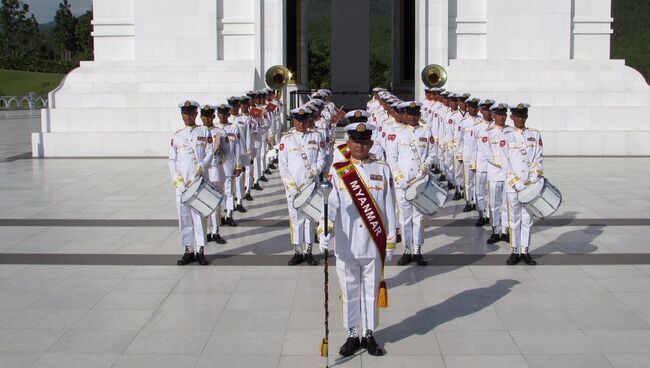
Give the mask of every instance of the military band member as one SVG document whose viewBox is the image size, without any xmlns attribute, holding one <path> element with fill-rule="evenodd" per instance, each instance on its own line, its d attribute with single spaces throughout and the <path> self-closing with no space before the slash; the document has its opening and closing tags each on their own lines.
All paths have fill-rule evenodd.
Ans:
<svg viewBox="0 0 650 368">
<path fill-rule="evenodd" d="M 442 122 L 444 133 L 443 143 L 445 147 L 444 156 L 445 173 L 448 183 L 448 189 L 451 190 L 455 189 L 454 199 L 460 199 L 460 188 L 457 186 L 455 174 L 455 159 L 454 155 L 455 151 L 455 127 L 462 117 L 458 108 L 458 97 L 460 96 L 455 93 L 448 93 L 446 98 L 449 108 Z"/>
<path fill-rule="evenodd" d="M 472 157 L 472 161 L 475 168 L 476 202 L 479 218 L 475 225 L 478 226 L 483 226 L 488 223 L 487 200 L 487 183 L 488 159 L 491 159 L 492 153 L 489 141 L 488 129 L 494 122 L 490 108 L 495 102 L 490 99 L 480 101 L 479 106 L 481 116 L 477 118 L 473 129 L 476 140 L 477 148 Z"/>
<path fill-rule="evenodd" d="M 213 185 L 222 189 L 224 185 L 225 175 L 223 168 L 223 162 L 222 148 L 225 138 L 225 131 L 220 127 L 214 125 L 215 115 L 215 108 L 210 105 L 205 105 L 201 107 L 200 116 L 203 126 L 209 130 L 212 136 L 214 152 L 212 163 L 207 170 L 208 178 Z M 214 241 L 219 244 L 224 244 L 227 242 L 219 235 L 220 212 L 219 208 L 210 215 L 208 224 L 207 235 L 207 242 Z"/>
<path fill-rule="evenodd" d="M 468 93 L 462 94 L 457 93 L 458 113 L 454 118 L 453 126 L 454 131 L 453 136 L 453 165 L 454 183 L 456 191 L 452 200 L 460 200 L 464 197 L 461 191 L 465 191 L 463 180 L 463 166 L 462 147 L 460 143 L 462 138 L 462 121 L 467 115 L 467 111 L 465 101 L 471 96 Z"/>
<path fill-rule="evenodd" d="M 222 163 L 224 176 L 225 212 L 225 224 L 231 226 L 237 226 L 233 217 L 233 212 L 235 208 L 234 193 L 236 178 L 242 175 L 242 168 L 240 158 L 242 149 L 241 140 L 241 132 L 239 126 L 229 120 L 231 109 L 230 105 L 222 104 L 216 107 L 219 122 L 218 126 L 224 130 L 224 141 L 221 146 Z"/>
<path fill-rule="evenodd" d="M 399 207 L 399 219 L 404 247 L 404 253 L 398 262 L 399 265 L 406 265 L 415 260 L 419 266 L 428 265 L 421 253 L 421 248 L 424 242 L 424 231 L 423 214 L 405 198 L 408 186 L 417 180 L 426 177 L 434 161 L 433 138 L 428 126 L 420 122 L 420 104 L 412 101 L 403 103 L 399 106 L 406 114 L 405 124 L 394 129 L 393 133 L 388 136 L 387 149 L 387 160 L 394 178 L 396 199 Z"/>
<path fill-rule="evenodd" d="M 293 129 L 283 135 L 280 141 L 279 152 L 279 167 L 282 180 L 286 190 L 290 220 L 290 240 L 294 250 L 294 254 L 287 264 L 296 266 L 304 261 L 311 265 L 318 265 L 317 261 L 313 258 L 312 251 L 314 232 L 311 221 L 301 212 L 294 208 L 293 201 L 300 192 L 309 188 L 314 183 L 318 181 L 318 177 L 324 165 L 324 152 L 325 144 L 320 135 L 317 131 L 309 129 L 311 111 L 306 107 L 291 110 L 291 114 L 294 125 Z M 305 247 L 304 254 L 302 248 L 303 243 Z"/>
<path fill-rule="evenodd" d="M 212 136 L 207 128 L 196 125 L 197 110 L 199 105 L 196 101 L 184 101 L 178 105 L 181 111 L 181 116 L 185 126 L 174 133 L 171 140 L 169 155 L 169 169 L 176 192 L 176 202 L 181 234 L 181 241 L 184 248 L 184 255 L 177 261 L 177 265 L 185 265 L 196 261 L 202 266 L 210 263 L 204 256 L 205 236 L 203 216 L 189 206 L 181 202 L 181 196 L 190 185 L 200 178 L 204 177 L 212 162 L 214 152 Z"/>
<path fill-rule="evenodd" d="M 461 132 L 458 152 L 460 152 L 461 158 L 460 162 L 462 165 L 463 183 L 466 205 L 463 209 L 463 212 L 469 212 L 476 209 L 475 186 L 475 179 L 476 165 L 472 160 L 475 155 L 477 149 L 476 142 L 474 135 L 474 127 L 477 121 L 478 115 L 478 105 L 480 101 L 477 97 L 465 101 L 467 112 L 460 124 L 460 128 Z"/>
<path fill-rule="evenodd" d="M 236 205 L 235 210 L 242 212 L 246 212 L 246 210 L 243 206 L 243 199 L 254 200 L 248 191 L 245 196 L 245 184 L 246 172 L 250 173 L 251 159 L 251 143 L 249 127 L 249 117 L 240 115 L 240 104 L 239 97 L 232 96 L 227 101 L 231 108 L 230 113 L 229 121 L 238 127 L 240 133 L 238 139 L 241 147 L 239 159 L 243 174 L 235 178 L 235 189 Z"/>
<path fill-rule="evenodd" d="M 529 253 L 533 215 L 527 208 L 520 203 L 517 197 L 517 192 L 523 190 L 530 184 L 539 181 L 543 174 L 543 142 L 539 131 L 525 126 L 530 105 L 522 103 L 511 108 L 511 116 L 514 126 L 504 129 L 507 150 L 501 150 L 501 159 L 504 164 L 507 184 L 506 188 L 508 207 L 508 216 L 511 230 L 510 243 L 513 251 L 507 261 L 507 265 L 514 265 L 521 261 L 529 265 L 538 264 L 532 258 Z"/>
<path fill-rule="evenodd" d="M 508 108 L 508 104 L 502 103 L 498 104 L 493 104 L 490 109 L 494 119 L 494 123 L 487 130 L 490 153 L 488 153 L 483 146 L 484 157 L 488 162 L 488 169 L 487 174 L 489 198 L 490 215 L 492 230 L 492 234 L 487 241 L 488 245 L 503 241 L 509 242 L 506 190 L 505 186 L 506 174 L 503 168 L 503 162 L 502 151 L 507 148 L 504 130 L 507 128 L 506 123 Z"/>
<path fill-rule="evenodd" d="M 262 163 L 261 165 L 262 155 L 261 151 L 262 145 L 262 141 L 265 140 L 266 130 L 266 122 L 264 114 L 254 116 L 250 114 L 251 100 L 246 96 L 240 98 L 241 112 L 242 118 L 247 118 L 248 135 L 250 140 L 249 144 L 250 150 L 250 156 L 252 163 L 246 173 L 245 184 L 246 182 L 246 193 L 244 199 L 251 200 L 250 189 L 263 190 L 259 184 L 259 180 L 266 181 L 266 177 L 262 180 Z M 251 104 L 258 109 L 264 109 L 259 104 L 262 100 L 260 95 L 256 93 L 256 97 Z"/>
<path fill-rule="evenodd" d="M 370 355 L 379 356 L 386 354 L 377 343 L 373 334 L 378 325 L 378 309 L 385 287 L 382 278 L 384 260 L 391 260 L 395 246 L 395 207 L 393 194 L 390 188 L 392 182 L 390 168 L 385 162 L 369 158 L 369 151 L 372 144 L 371 138 L 374 125 L 363 122 L 347 124 L 346 129 L 349 136 L 348 143 L 351 153 L 350 160 L 334 164 L 328 176 L 334 185 L 328 201 L 329 205 L 328 222 L 335 228 L 326 237 L 319 226 L 321 252 L 327 249 L 333 233 L 336 241 L 336 266 L 342 297 L 344 327 L 348 329 L 348 338 L 338 352 L 345 357 L 354 355 L 360 348 L 365 348 Z M 361 120 L 370 116 L 366 111 L 356 110 L 348 113 L 346 117 Z M 359 329 L 364 332 L 359 342 Z"/>
</svg>

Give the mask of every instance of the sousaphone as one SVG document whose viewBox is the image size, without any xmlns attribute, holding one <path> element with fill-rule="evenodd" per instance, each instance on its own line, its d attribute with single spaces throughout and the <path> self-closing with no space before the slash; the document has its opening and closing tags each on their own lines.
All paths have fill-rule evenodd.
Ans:
<svg viewBox="0 0 650 368">
<path fill-rule="evenodd" d="M 430 64 L 423 69 L 421 73 L 421 79 L 424 84 L 429 88 L 438 88 L 444 86 L 447 81 L 447 72 L 444 67 L 436 64 Z"/>
<path fill-rule="evenodd" d="M 274 65 L 267 70 L 265 74 L 265 81 L 268 87 L 277 91 L 281 91 L 289 82 L 291 78 L 291 73 L 288 68 L 282 65 Z"/>
</svg>

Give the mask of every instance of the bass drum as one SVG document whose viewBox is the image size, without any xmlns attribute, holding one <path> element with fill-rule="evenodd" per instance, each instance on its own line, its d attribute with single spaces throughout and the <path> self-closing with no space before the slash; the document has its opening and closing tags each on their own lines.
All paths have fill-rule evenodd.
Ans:
<svg viewBox="0 0 650 368">
<path fill-rule="evenodd" d="M 219 206 L 224 196 L 223 192 L 220 188 L 213 185 L 207 180 L 201 177 L 190 185 L 185 192 L 182 193 L 181 198 L 181 203 L 186 204 L 198 212 L 204 217 L 207 217 L 215 211 Z"/>
<path fill-rule="evenodd" d="M 447 189 L 440 184 L 435 177 L 429 176 L 428 175 L 413 182 L 407 189 L 405 195 L 405 199 L 408 201 L 422 213 L 428 216 L 432 216 L 443 206 L 447 199 L 448 192 Z"/>
<path fill-rule="evenodd" d="M 539 181 L 530 184 L 525 188 L 517 193 L 518 200 L 537 218 L 544 218 L 553 214 L 559 207 L 562 201 L 562 194 L 556 187 L 551 184 L 549 180 L 545 178 L 541 178 Z"/>
</svg>

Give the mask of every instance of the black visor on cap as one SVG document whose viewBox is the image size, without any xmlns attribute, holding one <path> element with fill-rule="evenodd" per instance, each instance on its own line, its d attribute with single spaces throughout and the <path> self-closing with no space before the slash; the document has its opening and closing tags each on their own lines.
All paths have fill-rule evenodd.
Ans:
<svg viewBox="0 0 650 368">
<path fill-rule="evenodd" d="M 198 109 L 194 106 L 184 106 L 182 107 L 181 108 L 181 112 L 184 113 L 190 113 L 198 111 L 196 110 Z"/>
<path fill-rule="evenodd" d="M 372 131 L 368 130 L 361 132 L 350 130 L 352 131 L 348 131 L 349 138 L 356 141 L 366 141 L 371 140 L 372 136 Z"/>
</svg>

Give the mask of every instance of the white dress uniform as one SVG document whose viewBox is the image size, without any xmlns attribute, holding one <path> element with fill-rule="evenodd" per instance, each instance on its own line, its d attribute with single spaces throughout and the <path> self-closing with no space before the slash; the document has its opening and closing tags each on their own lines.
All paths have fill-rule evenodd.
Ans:
<svg viewBox="0 0 650 368">
<path fill-rule="evenodd" d="M 243 115 L 248 117 L 248 126 L 250 141 L 249 145 L 250 149 L 250 157 L 253 162 L 250 166 L 246 173 L 246 193 L 250 192 L 251 188 L 253 187 L 253 183 L 258 183 L 263 171 L 262 166 L 262 142 L 264 139 L 266 128 L 265 126 L 266 122 L 263 115 L 261 118 L 255 118 L 249 115 Z M 258 107 L 263 108 L 263 105 Z"/>
<path fill-rule="evenodd" d="M 185 204 L 181 203 L 181 193 L 197 179 L 197 174 L 202 175 L 206 173 L 212 164 L 214 150 L 212 137 L 209 130 L 204 127 L 195 125 L 177 130 L 172 136 L 169 153 L 169 168 L 176 191 L 176 202 L 180 228 L 182 247 L 192 249 L 196 246 L 201 247 L 205 246 L 205 235 L 203 219 L 202 215 Z"/>
<path fill-rule="evenodd" d="M 511 231 L 510 239 L 513 250 L 518 250 L 526 253 L 530 245 L 531 231 L 534 216 L 517 200 L 517 192 L 526 187 L 529 183 L 537 181 L 543 174 L 543 144 L 540 131 L 529 128 L 520 129 L 513 127 L 503 129 L 508 149 L 507 157 L 504 151 L 502 151 L 502 160 L 506 173 L 509 222 Z"/>
<path fill-rule="evenodd" d="M 333 158 L 333 148 L 332 143 L 334 140 L 334 133 L 329 122 L 324 118 L 322 117 L 315 121 L 314 125 L 316 130 L 320 133 L 322 138 L 325 143 L 325 163 L 323 168 L 322 173 L 325 174 L 329 173 L 329 169 L 332 164 Z"/>
<path fill-rule="evenodd" d="M 447 144 L 447 134 L 446 134 L 448 122 L 446 118 L 448 113 L 450 112 L 450 108 L 441 103 L 436 107 L 435 106 L 433 114 L 434 118 L 434 121 L 437 121 L 437 137 L 433 137 L 436 141 L 437 145 L 437 153 L 439 169 L 443 175 L 447 175 L 447 166 L 445 160 L 446 156 Z"/>
<path fill-rule="evenodd" d="M 454 116 L 454 121 L 453 126 L 454 131 L 453 136 L 453 162 L 454 184 L 458 187 L 462 187 L 464 183 L 463 184 L 462 163 L 462 147 L 461 142 L 463 133 L 462 128 L 462 122 L 468 114 L 459 109 Z M 460 191 L 457 187 L 456 192 Z"/>
<path fill-rule="evenodd" d="M 446 175 L 449 182 L 457 186 L 458 184 L 456 180 L 455 173 L 456 166 L 455 163 L 455 154 L 456 140 L 455 142 L 456 127 L 462 116 L 459 110 L 453 110 L 449 109 L 443 121 L 444 131 L 444 139 L 443 143 L 445 147 L 444 156 L 444 160 L 446 171 Z"/>
<path fill-rule="evenodd" d="M 240 155 L 239 159 L 240 165 L 246 172 L 235 179 L 235 187 L 236 205 L 241 205 L 242 203 L 245 192 L 245 184 L 246 174 L 250 174 L 251 169 L 250 158 L 252 157 L 250 132 L 249 129 L 249 117 L 242 115 L 238 115 L 234 116 L 230 116 L 229 120 L 232 124 L 237 126 L 239 130 L 240 151 Z"/>
<path fill-rule="evenodd" d="M 286 190 L 290 220 L 290 239 L 295 248 L 305 243 L 308 249 L 313 242 L 313 230 L 311 222 L 302 212 L 296 210 L 293 205 L 293 201 L 298 193 L 311 183 L 317 182 L 324 165 L 324 149 L 325 144 L 317 130 L 309 130 L 303 133 L 293 129 L 283 135 L 280 141 L 279 152 L 279 170 Z"/>
<path fill-rule="evenodd" d="M 472 116 L 468 113 L 461 121 L 460 126 L 461 131 L 458 151 L 462 162 L 463 186 L 465 189 L 464 193 L 466 202 L 469 204 L 476 204 L 475 191 L 475 172 L 476 166 L 472 163 L 472 159 L 475 155 L 477 149 L 475 136 L 474 135 L 474 127 L 476 123 L 477 116 Z"/>
<path fill-rule="evenodd" d="M 505 188 L 505 171 L 502 166 L 503 152 L 507 147 L 504 132 L 505 127 L 493 124 L 487 130 L 488 139 L 490 152 L 488 153 L 483 145 L 482 146 L 485 157 L 488 162 L 488 168 L 487 173 L 489 202 L 491 225 L 495 234 L 506 234 L 508 226 L 507 203 Z"/>
<path fill-rule="evenodd" d="M 434 161 L 433 140 L 430 129 L 423 124 L 414 127 L 409 125 L 399 125 L 389 137 L 386 150 L 388 163 L 391 169 L 395 184 L 395 193 L 399 209 L 399 220 L 402 231 L 402 240 L 405 247 L 405 253 L 410 254 L 413 249 L 417 255 L 424 241 L 424 234 L 423 214 L 405 198 L 407 187 L 415 180 L 426 176 Z"/>
<path fill-rule="evenodd" d="M 492 153 L 490 146 L 488 131 L 493 121 L 487 121 L 481 117 L 477 118 L 473 129 L 477 147 L 471 161 L 476 169 L 475 182 L 476 187 L 475 191 L 476 195 L 476 204 L 480 217 L 485 218 L 487 217 L 487 184 L 488 159 L 491 159 Z"/>
<path fill-rule="evenodd" d="M 378 309 L 377 302 L 383 267 L 380 254 L 353 201 L 351 196 L 333 166 L 329 175 L 333 183 L 333 188 L 328 200 L 328 215 L 330 222 L 334 224 L 334 233 L 336 245 L 335 254 L 337 259 L 336 266 L 342 297 L 344 326 L 348 329 L 358 327 L 367 330 L 375 330 L 378 325 Z M 391 174 L 389 166 L 383 161 L 371 159 L 362 161 L 350 159 L 363 181 L 383 217 L 383 221 L 387 235 L 387 249 L 394 249 L 396 220 L 394 199 L 391 189 Z"/>
<path fill-rule="evenodd" d="M 224 189 L 224 182 L 226 177 L 223 164 L 224 158 L 223 150 L 225 145 L 225 132 L 223 128 L 219 126 L 213 126 L 209 128 L 209 130 L 212 136 L 214 144 L 214 154 L 212 163 L 208 170 L 208 176 L 211 183 L 219 188 Z M 219 234 L 220 210 L 216 210 L 210 215 L 209 222 L 209 232 L 212 234 Z"/>
<path fill-rule="evenodd" d="M 224 131 L 225 135 L 224 140 L 224 145 L 222 145 L 222 154 L 223 170 L 225 175 L 224 184 L 224 192 L 226 196 L 226 216 L 231 218 L 234 208 L 234 192 L 235 186 L 234 181 L 237 179 L 234 174 L 236 169 L 241 169 L 242 167 L 240 159 L 243 149 L 241 137 L 241 131 L 238 125 L 229 122 L 226 124 L 218 124 Z M 240 176 L 243 176 L 243 172 Z"/>
</svg>

